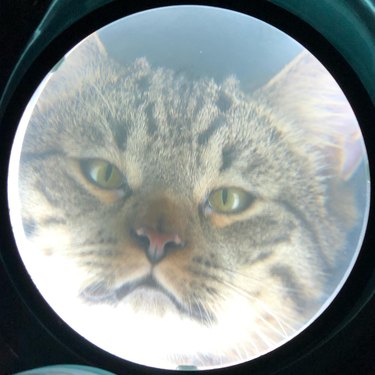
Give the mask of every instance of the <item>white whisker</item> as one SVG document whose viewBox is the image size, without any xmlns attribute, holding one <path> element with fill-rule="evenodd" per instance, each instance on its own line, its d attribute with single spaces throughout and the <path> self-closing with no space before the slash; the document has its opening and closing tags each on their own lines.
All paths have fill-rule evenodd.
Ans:
<svg viewBox="0 0 375 375">
<path fill-rule="evenodd" d="M 222 283 L 230 288 L 237 293 L 245 297 L 245 298 L 249 298 L 257 302 L 258 306 L 259 306 L 270 316 L 277 322 L 279 326 L 283 333 L 282 335 L 283 337 L 287 337 L 288 336 L 286 332 L 284 327 L 288 328 L 292 330 L 293 328 L 288 324 L 284 321 L 282 320 L 271 311 L 269 307 L 266 307 L 262 301 L 241 288 L 230 283 L 222 279 Z M 280 333 L 279 331 L 276 332 Z"/>
</svg>

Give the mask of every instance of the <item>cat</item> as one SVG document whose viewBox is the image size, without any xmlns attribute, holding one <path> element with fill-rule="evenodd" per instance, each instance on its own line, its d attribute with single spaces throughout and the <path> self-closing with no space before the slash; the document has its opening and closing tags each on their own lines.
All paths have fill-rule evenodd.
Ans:
<svg viewBox="0 0 375 375">
<path fill-rule="evenodd" d="M 251 94 L 245 93 L 233 75 L 218 83 L 208 77 L 188 78 L 184 73 L 150 65 L 146 58 L 137 58 L 132 65 L 123 66 L 109 56 L 98 36 L 94 35 L 69 53 L 43 84 L 25 130 L 20 158 L 18 181 L 23 226 L 26 244 L 19 250 L 35 283 L 50 304 L 74 329 L 100 347 L 128 360 L 151 366 L 174 369 L 181 364 L 209 368 L 250 360 L 279 346 L 297 334 L 322 308 L 345 273 L 336 266 L 345 255 L 348 234 L 357 220 L 355 197 L 348 184 L 357 163 L 347 163 L 346 142 L 358 129 L 354 115 L 334 80 L 309 52 L 302 52 L 265 85 Z"/>
</svg>

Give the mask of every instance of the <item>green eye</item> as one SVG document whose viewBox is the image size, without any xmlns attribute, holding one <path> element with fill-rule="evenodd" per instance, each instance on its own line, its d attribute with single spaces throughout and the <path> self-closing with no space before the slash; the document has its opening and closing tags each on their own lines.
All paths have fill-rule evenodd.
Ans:
<svg viewBox="0 0 375 375">
<path fill-rule="evenodd" d="M 118 189 L 123 185 L 124 181 L 124 177 L 117 167 L 110 163 L 104 160 L 98 159 L 89 159 L 81 162 L 81 167 L 84 174 L 86 178 L 99 187 L 103 189 L 113 190 Z"/>
<path fill-rule="evenodd" d="M 209 206 L 215 211 L 219 213 L 229 214 L 241 212 L 250 206 L 254 199 L 252 195 L 241 189 L 233 187 L 227 188 L 221 188 L 210 193 L 208 200 Z"/>
</svg>

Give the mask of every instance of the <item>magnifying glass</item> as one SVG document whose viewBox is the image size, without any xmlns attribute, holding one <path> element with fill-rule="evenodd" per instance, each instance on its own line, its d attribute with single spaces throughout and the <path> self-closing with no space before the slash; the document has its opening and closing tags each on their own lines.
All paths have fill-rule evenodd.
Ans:
<svg viewBox="0 0 375 375">
<path fill-rule="evenodd" d="M 332 335 L 359 310 L 343 311 L 339 308 L 355 275 L 361 275 L 371 291 L 371 271 L 367 275 L 360 266 L 370 256 L 364 240 L 369 218 L 370 194 L 370 171 L 366 120 L 334 64 L 342 61 L 337 54 L 330 60 L 312 46 L 310 50 L 276 28 L 252 16 L 225 9 L 203 6 L 175 6 L 150 10 L 117 20 L 92 34 L 55 61 L 33 93 L 18 123 L 10 154 L 7 194 L 12 231 L 17 248 L 4 249 L 2 257 L 21 294 L 23 283 L 31 281 L 39 300 L 26 299 L 29 305 L 43 304 L 61 319 L 75 341 L 84 339 L 90 349 L 112 357 L 115 368 L 125 368 L 129 362 L 157 369 L 197 370 L 218 369 L 244 364 L 259 366 L 270 358 L 277 358 L 306 343 L 328 324 Z M 330 324 L 333 316 L 340 316 L 340 323 Z M 20 277 L 14 273 L 17 267 L 24 272 Z M 371 295 L 360 297 L 360 306 Z"/>
</svg>

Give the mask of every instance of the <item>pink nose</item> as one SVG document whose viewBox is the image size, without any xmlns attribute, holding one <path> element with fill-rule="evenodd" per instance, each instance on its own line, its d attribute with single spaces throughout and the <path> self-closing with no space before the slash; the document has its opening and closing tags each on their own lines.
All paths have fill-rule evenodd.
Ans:
<svg viewBox="0 0 375 375">
<path fill-rule="evenodd" d="M 179 235 L 177 234 L 171 234 L 163 233 L 151 228 L 141 227 L 135 230 L 136 235 L 140 238 L 146 238 L 148 241 L 148 245 L 146 245 L 146 254 L 151 263 L 156 263 L 160 261 L 167 254 L 169 250 L 171 250 L 182 247 L 184 244 Z"/>
</svg>

